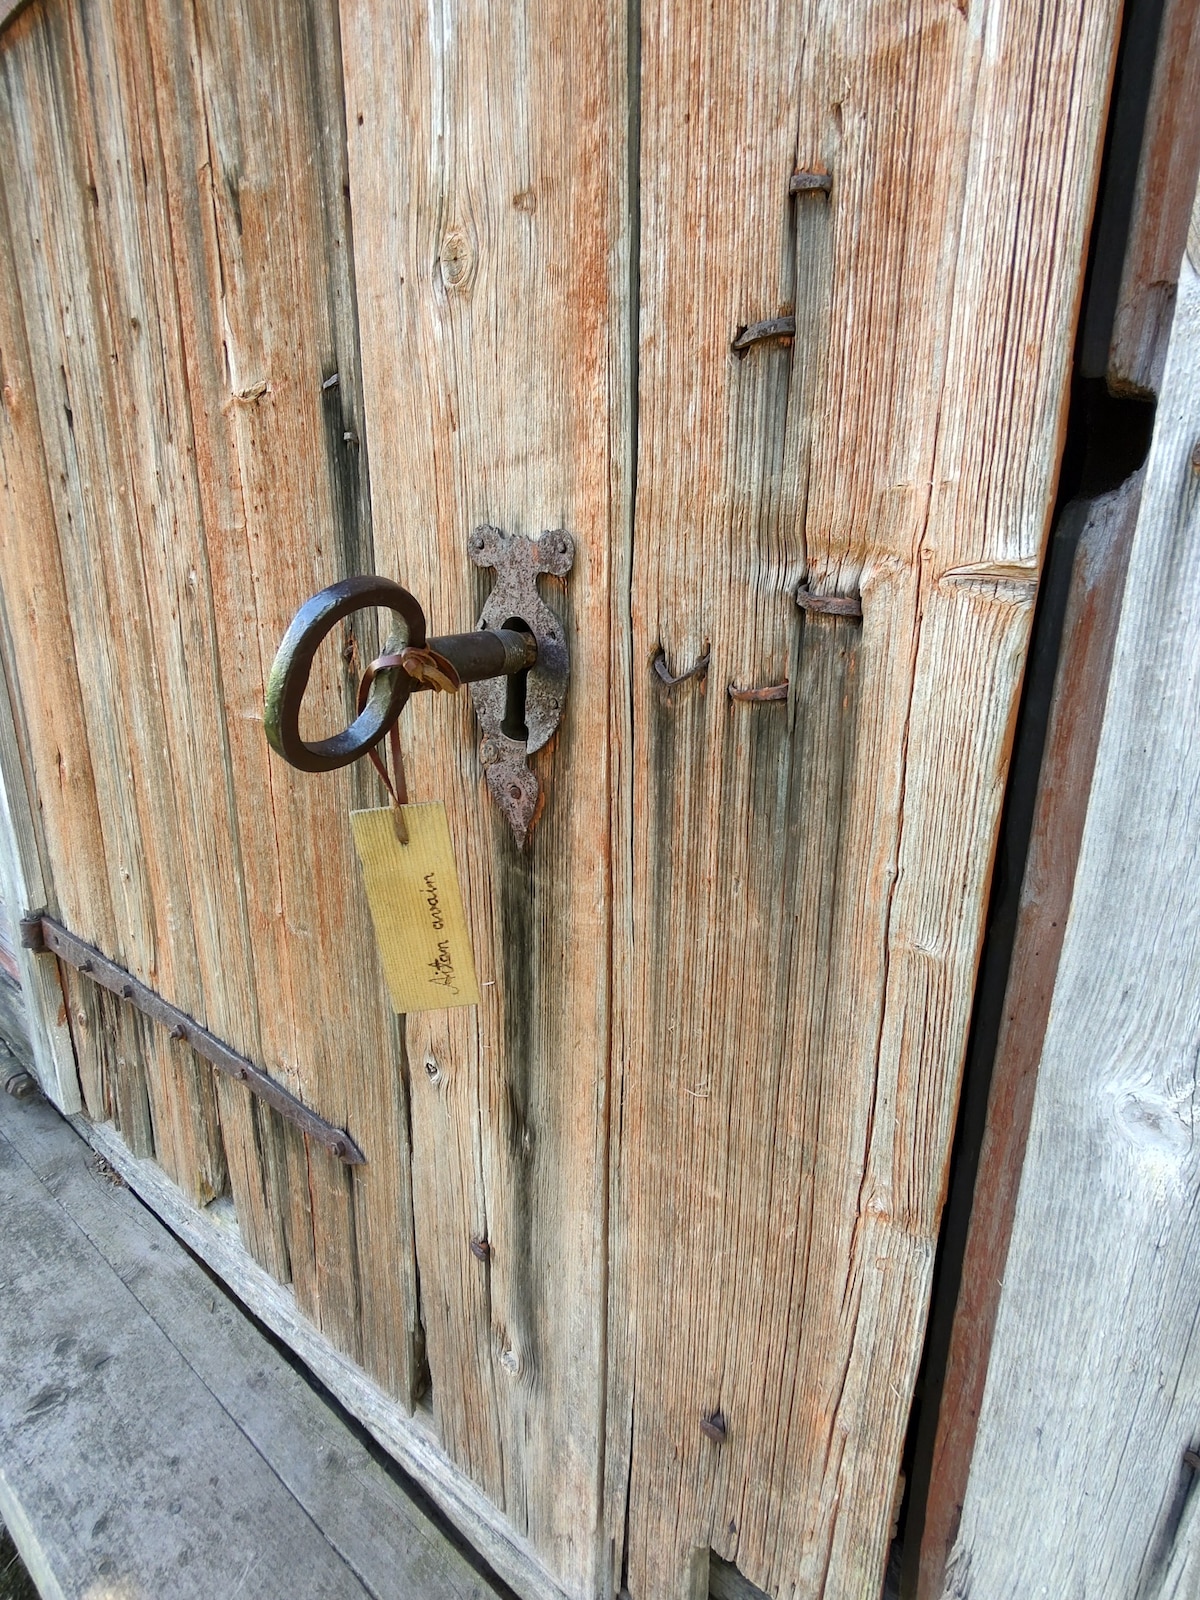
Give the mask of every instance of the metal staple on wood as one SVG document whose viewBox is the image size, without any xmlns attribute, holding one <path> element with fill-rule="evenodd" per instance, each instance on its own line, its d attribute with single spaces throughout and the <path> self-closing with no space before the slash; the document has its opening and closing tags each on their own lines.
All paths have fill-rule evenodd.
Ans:
<svg viewBox="0 0 1200 1600">
<path fill-rule="evenodd" d="M 790 196 L 805 193 L 830 193 L 832 188 L 832 174 L 805 170 L 798 170 L 790 176 L 788 191 Z"/>
<path fill-rule="evenodd" d="M 852 596 L 817 595 L 802 585 L 795 593 L 795 600 L 798 607 L 806 612 L 847 617 L 852 619 L 861 620 L 863 613 L 861 598 Z"/>
<path fill-rule="evenodd" d="M 733 352 L 741 354 L 757 343 L 774 340 L 792 340 L 796 333 L 796 319 L 794 315 L 781 315 L 753 323 L 738 330 L 730 346 Z"/>
<path fill-rule="evenodd" d="M 169 1029 L 172 1039 L 186 1043 L 214 1067 L 240 1083 L 347 1165 L 365 1164 L 365 1156 L 348 1134 L 314 1113 L 276 1081 L 189 1016 L 47 914 L 31 914 L 20 920 L 22 946 L 35 952 L 49 952 Z"/>
</svg>

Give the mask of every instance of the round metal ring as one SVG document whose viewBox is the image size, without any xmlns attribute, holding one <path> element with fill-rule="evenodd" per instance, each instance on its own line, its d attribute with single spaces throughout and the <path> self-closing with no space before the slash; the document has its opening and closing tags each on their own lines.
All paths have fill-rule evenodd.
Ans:
<svg viewBox="0 0 1200 1600">
<path fill-rule="evenodd" d="M 360 609 L 377 607 L 389 609 L 402 626 L 389 640 L 385 650 L 391 654 L 409 646 L 420 648 L 425 646 L 425 618 L 418 600 L 400 585 L 378 576 L 356 576 L 334 583 L 304 603 L 286 631 L 269 674 L 265 695 L 264 726 L 269 745 L 284 759 L 300 770 L 323 773 L 350 764 L 372 748 L 400 714 L 414 685 L 399 668 L 379 673 L 372 685 L 365 707 L 348 728 L 329 738 L 307 743 L 300 737 L 299 714 L 317 649 L 339 620 Z"/>
</svg>

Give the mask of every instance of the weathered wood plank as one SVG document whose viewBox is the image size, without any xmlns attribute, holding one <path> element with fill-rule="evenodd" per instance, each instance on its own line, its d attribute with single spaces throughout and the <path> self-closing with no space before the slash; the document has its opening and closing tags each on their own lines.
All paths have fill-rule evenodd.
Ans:
<svg viewBox="0 0 1200 1600">
<path fill-rule="evenodd" d="M 631 1258 L 632 1335 L 612 1338 L 614 1367 L 634 1372 L 611 1433 L 632 1421 L 627 1587 L 634 1596 L 702 1593 L 709 1548 L 772 1596 L 863 1596 L 881 1586 L 899 1461 L 920 1348 L 983 911 L 1019 680 L 1053 489 L 1071 343 L 1114 47 L 1116 6 L 998 4 L 974 9 L 739 5 L 718 10 L 664 0 L 642 9 L 640 444 L 633 594 L 635 775 L 634 1030 L 624 1078 L 615 1266 Z M 788 311 L 797 302 L 796 344 L 729 351 L 738 327 Z M 817 594 L 862 595 L 862 625 L 797 612 L 791 594 L 802 579 Z M 708 676 L 664 692 L 645 667 L 660 645 L 677 673 L 711 650 Z M 729 704 L 726 687 L 792 682 L 787 705 Z M 793 168 L 832 172 L 831 193 L 787 194 Z M 727 1429 L 719 1445 L 701 1430 L 702 1415 L 721 1410 Z"/>
<path fill-rule="evenodd" d="M 250 1104 L 239 1085 L 213 1085 L 190 1053 L 120 1017 L 100 1030 L 75 1021 L 93 1101 L 201 1201 L 231 1181 L 249 1243 L 281 1278 L 292 1277 L 311 1317 L 398 1393 L 410 1398 L 421 1381 L 403 1054 L 382 990 L 344 816 L 362 783 L 312 784 L 270 759 L 259 726 L 268 659 L 299 598 L 335 577 L 372 564 L 360 422 L 337 22 L 334 6 L 112 6 L 101 3 L 37 6 L 5 33 L 6 199 L 14 270 L 7 306 L 30 372 L 15 388 L 22 501 L 48 521 L 41 555 L 16 523 L 4 574 L 22 685 L 46 683 L 46 696 L 26 695 L 35 782 L 50 798 L 57 906 L 69 924 L 286 1081 L 302 1099 L 357 1130 L 370 1166 L 357 1180 Z M 90 823 L 81 797 L 53 788 L 61 750 L 94 787 L 92 834 L 72 849 Z M 45 647 L 25 613 L 72 641 L 75 657 Z M 344 707 L 346 667 L 331 676 L 337 709 Z"/>
<path fill-rule="evenodd" d="M 255 1593 L 485 1600 L 493 1591 L 261 1332 L 127 1190 L 101 1178 L 89 1147 L 47 1107 L 18 1107 L 0 1100 L 0 1186 L 4 1190 L 9 1279 L 3 1301 L 6 1428 L 0 1429 L 0 1501 L 18 1507 L 25 1547 L 35 1546 L 44 1592 L 82 1593 L 104 1579 L 160 1596 L 232 1594 L 249 1566 Z M 29 1250 L 36 1250 L 38 1269 L 28 1276 Z"/>
<path fill-rule="evenodd" d="M 34 375 L 38 422 L 50 464 L 56 533 L 84 716 L 113 914 L 87 935 L 193 1005 L 200 999 L 183 862 L 185 851 L 168 753 L 172 741 L 156 653 L 157 641 L 180 636 L 154 609 L 167 599 L 151 581 L 157 551 L 176 548 L 188 498 L 186 440 L 171 420 L 187 412 L 182 370 L 172 361 L 154 263 L 163 261 L 163 239 L 154 239 L 155 186 L 144 182 L 145 162 L 156 163 L 151 136 L 127 123 L 118 29 L 91 8 L 34 8 L 6 38 L 3 54 L 8 139 L 14 158 L 4 170 L 9 227 Z M 125 1023 L 116 1020 L 115 1086 L 123 1122 L 138 1149 L 154 1148 L 148 1120 L 156 1113 L 164 1126 L 171 1117 Z M 26 719 L 36 716 L 39 703 L 26 693 Z"/>
<path fill-rule="evenodd" d="M 234 1592 L 252 1577 L 254 1593 L 284 1597 L 343 1595 L 366 1598 L 367 1590 L 184 1359 L 4 1137 L 0 1143 L 0 1205 L 4 1206 L 7 1289 L 0 1302 L 0 1507 L 7 1521 L 15 1503 L 36 1540 L 45 1570 L 59 1579 L 51 1591 L 74 1595 L 103 1582 L 184 1600 Z"/>
<path fill-rule="evenodd" d="M 1079 522 L 1050 720 L 1046 738 L 988 1106 L 933 1455 L 922 1544 L 919 1600 L 935 1600 L 957 1529 L 973 1449 L 1033 1103 L 1038 1066 L 1068 914 L 1093 771 L 1129 553 L 1145 475 L 1138 473 L 1110 495 L 1069 507 L 1063 515 Z"/>
<path fill-rule="evenodd" d="M 1189 216 L 1200 167 L 1200 40 L 1200 4 L 1195 0 L 1167 0 L 1163 7 L 1157 61 L 1146 119 L 1129 235 L 1110 343 L 1107 372 L 1109 386 L 1117 393 L 1156 394 L 1160 387 L 1176 295 L 1178 264 L 1185 248 Z"/>
<path fill-rule="evenodd" d="M 353 1179 L 326 1156 L 276 1127 L 267 1142 L 266 1225 L 284 1221 L 290 1270 L 301 1301 L 323 1329 L 399 1394 L 410 1398 L 421 1377 L 421 1340 L 413 1255 L 405 1066 L 379 979 L 369 921 L 360 900 L 346 813 L 364 792 L 354 775 L 318 782 L 271 758 L 260 730 L 263 685 L 275 646 L 300 599 L 332 579 L 373 565 L 359 391 L 336 9 L 330 5 L 203 6 L 194 13 L 156 4 L 148 8 L 158 113 L 168 150 L 164 180 L 171 213 L 182 334 L 192 388 L 217 652 L 227 712 L 225 762 L 241 856 L 236 915 L 245 930 L 246 972 L 258 975 L 252 1009 L 231 994 L 222 1034 L 235 1042 L 253 1017 L 263 1051 L 300 1098 L 355 1132 L 368 1163 Z M 212 884 L 217 915 L 231 918 L 230 885 Z M 275 1214 L 271 1180 L 287 1202 L 286 1217 Z M 257 1180 L 254 1162 L 246 1162 L 246 1198 Z M 221 1089 L 223 1116 L 241 1091 Z"/>
<path fill-rule="evenodd" d="M 1092 790 L 1037 1082 L 1030 1132 L 970 1478 L 945 1594 L 1002 1600 L 1032 1592 L 1140 1595 L 1177 1593 L 1195 1568 L 1194 1470 L 1183 1454 L 1195 1449 L 1200 1370 L 1195 1351 L 1197 1158 L 1193 1135 L 1195 1062 L 1199 1029 L 1200 902 L 1194 873 L 1183 869 L 1200 847 L 1200 769 L 1193 732 L 1200 661 L 1200 489 L 1194 458 L 1200 390 L 1200 259 L 1185 262 L 1121 616 Z"/>
<path fill-rule="evenodd" d="M 292 1288 L 279 1285 L 247 1252 L 232 1219 L 222 1212 L 221 1203 L 201 1210 L 189 1202 L 154 1162 L 135 1158 L 110 1124 L 96 1124 L 77 1116 L 72 1124 L 157 1215 L 233 1290 L 239 1300 L 294 1351 L 339 1401 L 346 1406 L 413 1479 L 433 1496 L 440 1508 L 496 1572 L 529 1600 L 564 1600 L 564 1593 L 526 1542 L 515 1536 L 508 1521 L 453 1463 L 440 1447 L 429 1411 L 420 1406 L 412 1413 L 367 1378 L 358 1364 L 338 1352 L 298 1308 Z"/>
<path fill-rule="evenodd" d="M 342 11 L 355 250 L 378 568 L 414 590 L 438 633 L 473 626 L 484 591 L 466 553 L 470 531 L 487 522 L 521 535 L 564 526 L 578 549 L 566 593 L 553 594 L 571 649 L 570 699 L 554 750 L 536 759 L 548 799 L 525 856 L 487 795 L 476 752 L 478 733 L 468 705 L 429 695 L 413 701 L 402 731 L 413 798 L 446 800 L 484 999 L 477 1012 L 432 1012 L 408 1019 L 419 1259 L 437 1422 L 445 1445 L 573 1595 L 602 1588 L 599 1483 L 602 1470 L 607 1107 L 610 1021 L 610 792 L 625 713 L 610 664 L 625 646 L 616 628 L 627 580 L 630 400 L 629 396 L 626 9 L 544 0 L 508 7 L 347 0 Z"/>
<path fill-rule="evenodd" d="M 44 1092 L 66 1114 L 80 1109 L 81 1099 L 76 1058 L 65 1013 L 63 992 L 56 973 L 21 946 L 16 924 L 27 909 L 47 904 L 47 887 L 6 680 L 0 688 L 0 884 L 3 896 L 3 912 L 9 923 L 15 987 L 6 1005 L 3 1031 L 28 1042 L 32 1068 Z"/>
<path fill-rule="evenodd" d="M 292 1364 L 277 1352 L 235 1302 L 213 1287 L 212 1279 L 125 1187 L 101 1180 L 89 1146 L 47 1109 L 0 1102 L 0 1139 L 17 1149 L 29 1172 L 16 1174 L 26 1194 L 53 1200 L 61 1234 L 79 1229 L 98 1259 L 89 1259 L 89 1281 L 97 1302 L 120 1301 L 130 1322 L 143 1317 L 152 1337 L 161 1330 L 171 1364 L 186 1366 L 203 1387 L 188 1413 L 176 1419 L 186 1430 L 203 1428 L 206 1442 L 230 1420 L 296 1501 L 296 1520 L 310 1519 L 352 1575 L 378 1600 L 415 1594 L 435 1600 L 483 1600 L 494 1592 Z M 266 1582 L 279 1590 L 291 1575 L 292 1551 L 269 1546 L 270 1526 L 255 1525 Z M 211 1594 L 225 1593 L 226 1546 L 219 1535 L 193 1550 Z M 183 1510 L 192 1539 L 205 1528 L 205 1500 Z M 6 1457 L 16 1494 L 25 1502 L 29 1493 L 19 1457 Z M 54 1296 L 31 1317 L 26 1338 L 38 1333 L 37 1318 L 56 1318 Z M 159 1525 L 152 1520 L 142 1531 L 149 1543 Z"/>
</svg>

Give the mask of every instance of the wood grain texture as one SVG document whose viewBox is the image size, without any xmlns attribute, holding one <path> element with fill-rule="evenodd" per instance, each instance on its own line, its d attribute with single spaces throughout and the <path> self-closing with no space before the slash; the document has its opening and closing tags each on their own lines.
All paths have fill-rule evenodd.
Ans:
<svg viewBox="0 0 1200 1600">
<path fill-rule="evenodd" d="M 28 1041 L 33 1070 L 43 1092 L 66 1114 L 82 1107 L 77 1065 L 57 973 L 21 946 L 18 924 L 25 911 L 45 905 L 47 897 L 37 826 L 31 809 L 7 679 L 0 694 L 0 899 L 0 913 L 8 924 L 9 957 L 4 966 L 14 980 L 13 992 L 6 996 L 5 1015 L 14 1017 L 14 1036 Z M 0 603 L 0 627 L 4 618 Z M 0 445 L 0 464 L 5 455 Z"/>
<path fill-rule="evenodd" d="M 1200 167 L 1200 31 L 1200 4 L 1195 0 L 1166 0 L 1163 10 L 1156 66 L 1146 119 L 1129 235 L 1110 343 L 1107 378 L 1114 393 L 1158 394 L 1175 303 L 1179 262 L 1185 246 L 1190 213 Z"/>
<path fill-rule="evenodd" d="M 34 7 L 3 36 L 4 197 L 14 277 L 5 298 L 19 368 L 11 419 L 20 491 L 44 521 L 38 542 L 16 530 L 6 545 L 4 587 L 29 733 L 31 775 L 46 806 L 56 908 L 67 923 L 285 1081 L 301 1098 L 356 1132 L 371 1165 L 360 1181 L 251 1103 L 237 1084 L 212 1085 L 191 1056 L 121 1015 L 108 1021 L 72 1002 L 81 1054 L 93 1040 L 101 1056 L 83 1075 L 141 1152 L 153 1149 L 188 1192 L 207 1199 L 227 1168 L 251 1247 L 296 1290 L 315 1322 L 397 1393 L 411 1399 L 421 1374 L 403 1058 L 379 985 L 368 922 L 353 892 L 355 868 L 344 814 L 363 786 L 346 780 L 315 788 L 269 758 L 260 727 L 263 680 L 274 647 L 300 595 L 371 562 L 358 392 L 336 13 L 328 6 L 113 7 L 90 3 Z"/>
<path fill-rule="evenodd" d="M 632 1597 L 704 1594 L 710 1549 L 774 1597 L 877 1594 L 882 1581 L 896 1480 L 921 1342 L 984 905 L 1020 674 L 1053 489 L 1071 343 L 1114 44 L 1113 5 L 944 7 L 702 6 L 662 0 L 642 10 L 640 446 L 634 556 L 634 978 L 615 1199 L 613 1367 L 613 1482 L 630 1473 L 625 1579 Z M 790 594 L 802 579 L 816 593 L 862 595 L 863 623 L 798 614 Z M 731 354 L 737 329 L 796 305 L 797 340 Z M 648 670 L 659 646 L 677 674 L 711 648 L 708 676 L 665 691 Z M 790 679 L 788 705 L 730 705 L 725 690 Z M 795 167 L 833 172 L 830 196 L 786 194 Z M 726 1442 L 706 1438 L 701 1418 L 720 1410 Z"/>
<path fill-rule="evenodd" d="M 1196 1573 L 1195 1474 L 1183 1452 L 1196 1449 L 1200 1370 L 1195 1347 L 1197 1158 L 1194 1137 L 1195 1064 L 1200 1021 L 1195 975 L 1200 957 L 1200 900 L 1189 864 L 1200 846 L 1200 772 L 1193 714 L 1200 659 L 1197 595 L 1200 590 L 1200 478 L 1194 464 L 1200 402 L 1200 275 L 1185 262 L 1128 576 L 1092 790 L 1038 1077 L 1032 1121 L 972 1469 L 944 1593 L 998 1600 L 1034 1592 L 1144 1596 L 1192 1592 Z"/>
<path fill-rule="evenodd" d="M 446 801 L 483 999 L 478 1011 L 431 1012 L 408 1020 L 418 1251 L 436 1417 L 445 1449 L 488 1495 L 572 1595 L 602 1589 L 599 1490 L 603 1459 L 606 1125 L 610 1045 L 611 791 L 624 738 L 621 677 L 630 491 L 626 31 L 624 7 L 585 8 L 568 0 L 532 0 L 515 6 L 344 0 L 342 18 L 351 185 L 378 570 L 413 589 L 435 633 L 473 627 L 487 589 L 467 557 L 467 537 L 484 522 L 518 535 L 565 527 L 578 551 L 565 592 L 548 583 L 546 596 L 562 617 L 572 657 L 569 699 L 555 746 L 535 759 L 548 799 L 525 856 L 487 795 L 476 751 L 478 733 L 466 698 L 414 697 L 402 728 L 412 798 Z"/>
<path fill-rule="evenodd" d="M 362 1600 L 382 1592 L 366 1585 L 234 1414 L 216 1399 L 206 1375 L 144 1306 L 145 1283 L 159 1273 L 161 1256 L 176 1246 L 142 1211 L 142 1227 L 157 1231 L 124 1257 L 120 1274 L 87 1232 L 98 1211 L 122 1205 L 88 1160 L 90 1152 L 46 1107 L 33 1107 L 28 1115 L 57 1125 L 58 1147 L 42 1181 L 25 1146 L 29 1120 L 0 1107 L 0 1202 L 4 1207 L 6 1270 L 12 1274 L 0 1311 L 0 1504 L 7 1518 L 14 1507 L 43 1593 L 64 1596 L 98 1592 L 165 1595 L 190 1600 L 237 1594 L 247 1584 L 265 1598 L 336 1596 Z M 212 1287 L 186 1255 L 184 1261 L 206 1290 L 208 1360 L 231 1354 L 216 1315 Z M 126 1222 L 136 1228 L 139 1206 L 123 1194 Z M 46 1129 L 30 1141 L 44 1160 Z M 273 1379 L 268 1359 L 259 1377 Z"/>
<path fill-rule="evenodd" d="M 192 1550 L 185 1580 L 208 1599 L 234 1593 L 247 1555 L 230 1542 L 211 1491 L 180 1500 L 179 1462 L 156 1479 L 145 1470 L 147 1452 L 166 1434 L 173 1455 L 220 1474 L 219 1494 L 261 1495 L 267 1510 L 249 1525 L 233 1514 L 234 1531 L 253 1540 L 253 1592 L 288 1597 L 310 1582 L 301 1564 L 312 1563 L 329 1597 L 369 1594 L 375 1600 L 487 1600 L 496 1593 L 357 1434 L 235 1300 L 214 1287 L 212 1275 L 114 1174 L 104 1177 L 92 1149 L 45 1106 L 18 1105 L 0 1098 L 0 1170 L 17 1204 L 9 1220 L 10 1242 L 33 1240 L 75 1261 L 92 1308 L 112 1308 L 114 1322 L 130 1345 L 153 1349 L 154 1364 L 168 1374 L 156 1393 L 145 1394 L 140 1372 L 115 1408 L 105 1398 L 123 1382 L 110 1363 L 62 1402 L 54 1428 L 66 1445 L 46 1483 L 18 1447 L 0 1457 L 0 1492 L 15 1496 L 44 1558 L 53 1557 L 63 1592 L 85 1593 L 115 1543 L 123 1578 L 142 1577 L 145 1593 L 181 1595 L 183 1584 L 145 1584 L 146 1570 L 173 1545 Z M 9 1284 L 7 1338 L 29 1370 L 36 1370 L 36 1344 L 84 1346 L 69 1298 L 53 1293 L 36 1302 Z M 64 1480 L 69 1478 L 74 1505 L 85 1495 L 108 1497 L 113 1511 L 97 1532 L 77 1513 L 64 1528 L 58 1515 Z M 109 1436 L 93 1460 L 81 1445 L 92 1429 Z M 105 1482 L 100 1476 L 115 1456 L 117 1472 Z"/>
<path fill-rule="evenodd" d="M 263 686 L 274 648 L 299 600 L 335 578 L 372 567 L 365 450 L 362 441 L 336 12 L 329 6 L 250 6 L 182 12 L 165 4 L 149 12 L 184 341 L 189 373 L 219 668 L 227 710 L 223 765 L 242 859 L 233 881 L 208 880 L 217 916 L 235 916 L 244 930 L 245 973 L 257 979 L 251 1005 L 231 995 L 221 1033 L 244 1049 L 236 1030 L 258 1030 L 262 1053 L 301 1099 L 363 1133 L 367 1163 L 359 1182 L 270 1118 L 263 1167 L 246 1161 L 246 1189 L 277 1244 L 279 1228 L 299 1300 L 331 1338 L 402 1395 L 410 1397 L 421 1381 L 422 1355 L 413 1253 L 405 1064 L 380 985 L 370 925 L 359 897 L 347 813 L 366 793 L 357 774 L 318 783 L 270 757 L 260 727 Z M 346 630 L 347 673 L 361 656 L 355 634 Z"/>
<path fill-rule="evenodd" d="M 438 1506 L 498 1574 L 528 1600 L 564 1600 L 564 1593 L 525 1541 L 516 1536 L 504 1515 L 454 1464 L 439 1445 L 429 1408 L 406 1409 L 372 1382 L 357 1363 L 339 1353 L 300 1310 L 290 1287 L 280 1285 L 247 1253 L 233 1220 L 224 1213 L 222 1203 L 202 1209 L 190 1202 L 153 1161 L 136 1159 L 111 1124 L 98 1124 L 77 1116 L 72 1124 L 155 1214 L 230 1287 L 237 1298 L 270 1330 L 300 1356 L 305 1365 L 364 1426 Z"/>
<path fill-rule="evenodd" d="M 352 1132 L 369 1160 L 351 1176 L 221 1085 L 214 1110 L 180 1094 L 161 1049 L 73 1003 L 88 1105 L 123 1131 L 93 1130 L 233 1273 L 247 1266 L 190 1204 L 222 1181 L 194 1141 L 215 1138 L 252 1252 L 296 1290 L 259 1295 L 274 1317 L 535 1594 L 704 1594 L 711 1550 L 776 1599 L 878 1592 L 921 1339 L 993 840 L 1058 451 L 1066 373 L 1113 49 L 1116 0 L 862 6 L 651 0 L 632 39 L 625 7 L 341 0 L 341 42 L 330 6 L 46 0 L 4 34 L 0 110 L 15 158 L 0 177 L 15 265 L 10 318 L 32 404 L 11 448 L 47 534 L 46 573 L 24 538 L 0 548 L 20 684 L 39 664 L 21 618 L 40 605 L 73 654 L 51 668 L 68 701 L 27 734 L 38 792 L 52 781 L 74 715 L 90 762 L 47 842 L 58 914 Z M 446 801 L 484 999 L 477 1013 L 427 1013 L 405 1025 L 413 1092 L 374 956 L 344 812 L 373 798 L 364 779 L 295 775 L 268 757 L 259 722 L 265 665 L 295 606 L 334 576 L 370 566 L 415 590 L 435 632 L 471 627 L 484 595 L 465 541 L 485 521 L 518 534 L 565 526 L 579 553 L 558 607 L 573 651 L 570 699 L 556 746 L 538 758 L 548 803 L 525 855 L 485 794 L 468 703 L 418 696 L 403 728 L 413 798 Z M 388 1409 L 354 1362 L 407 1403 L 419 1392 L 425 1331 L 441 1450 Z M 336 717 L 371 633 L 340 637 L 321 703 Z M 798 612 L 797 582 L 819 595 L 862 596 L 863 619 Z M 730 351 L 741 327 L 794 316 L 795 338 Z M 733 703 L 725 692 L 788 679 L 786 703 Z M 830 191 L 787 192 L 796 166 L 833 173 Z M 77 862 L 64 840 L 76 815 L 91 832 Z"/>
<path fill-rule="evenodd" d="M 1068 507 L 1063 518 L 1076 518 L 1079 528 L 1019 910 L 992 1080 L 934 1450 L 922 1544 L 918 1600 L 936 1600 L 955 1536 L 971 1461 L 1032 1110 L 1038 1067 L 1068 915 L 1101 727 L 1128 560 L 1145 477 L 1141 471 L 1109 495 Z"/>
</svg>

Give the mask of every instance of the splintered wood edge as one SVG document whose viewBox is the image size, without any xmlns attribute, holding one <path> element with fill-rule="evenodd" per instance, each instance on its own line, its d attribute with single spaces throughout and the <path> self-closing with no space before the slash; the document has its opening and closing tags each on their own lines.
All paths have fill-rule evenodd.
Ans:
<svg viewBox="0 0 1200 1600">
<path fill-rule="evenodd" d="M 0 670 L 0 882 L 14 923 L 26 905 L 44 903 L 47 897 L 34 818 L 34 807 L 27 784 L 12 701 L 6 685 L 6 675 Z M 82 1100 L 75 1055 L 66 1018 L 64 993 L 54 964 L 36 961 L 34 953 L 17 942 L 13 954 L 28 1024 L 28 1035 L 34 1070 L 44 1094 L 66 1115 L 80 1111 Z"/>
<path fill-rule="evenodd" d="M 139 1198 L 222 1279 L 255 1316 L 288 1345 L 390 1455 L 425 1491 L 498 1576 L 528 1600 L 569 1600 L 530 1548 L 514 1534 L 493 1505 L 446 1457 L 431 1426 L 419 1415 L 409 1415 L 398 1402 L 384 1394 L 350 1359 L 338 1353 L 298 1311 L 292 1291 L 278 1284 L 247 1252 L 234 1225 L 214 1220 L 191 1203 L 152 1160 L 135 1157 L 111 1124 L 96 1124 L 79 1115 L 68 1118 L 78 1133 L 115 1169 Z"/>
</svg>

